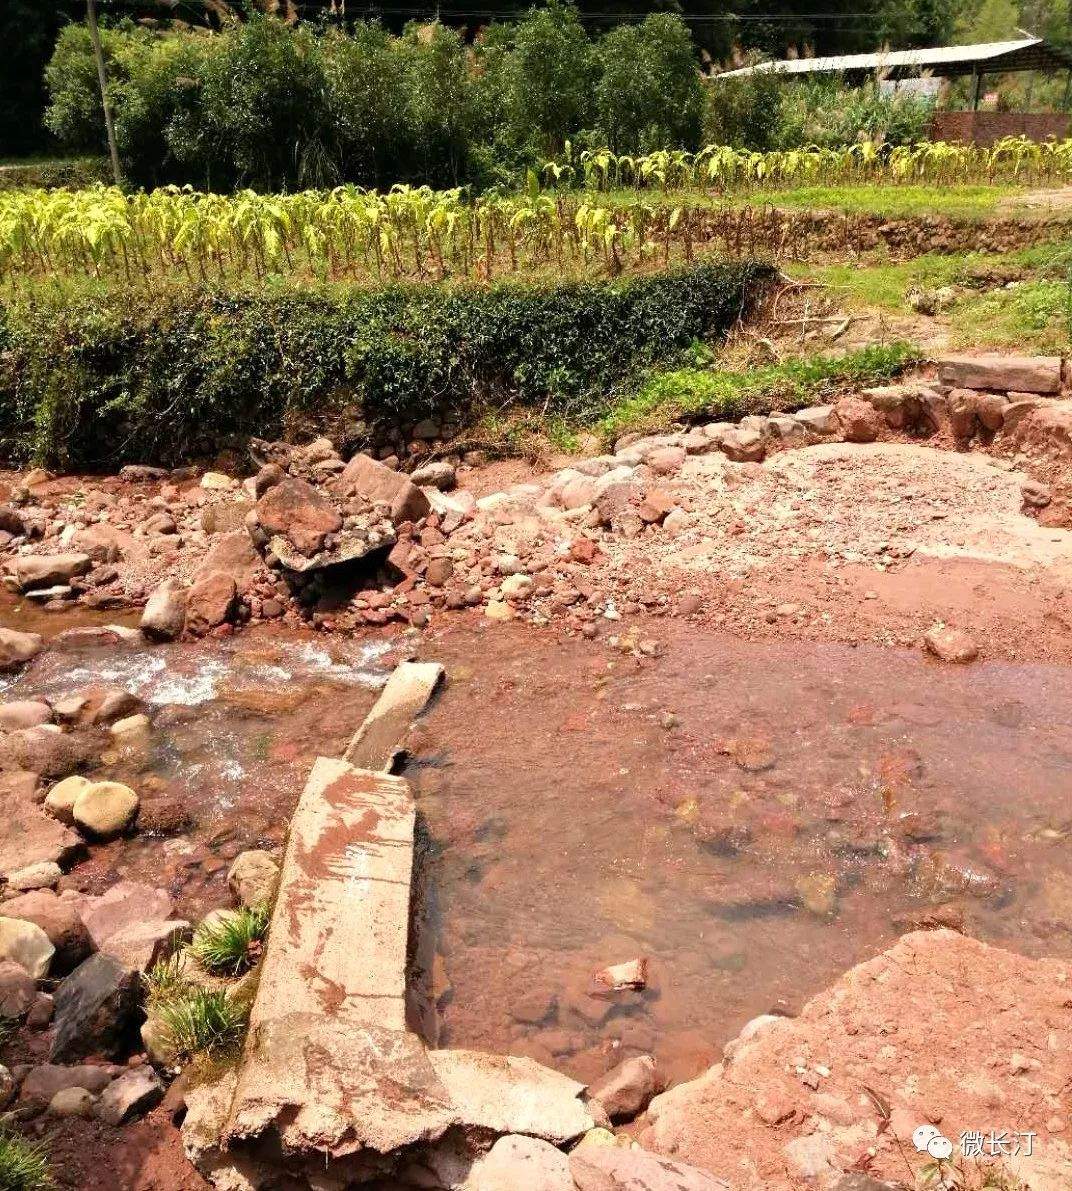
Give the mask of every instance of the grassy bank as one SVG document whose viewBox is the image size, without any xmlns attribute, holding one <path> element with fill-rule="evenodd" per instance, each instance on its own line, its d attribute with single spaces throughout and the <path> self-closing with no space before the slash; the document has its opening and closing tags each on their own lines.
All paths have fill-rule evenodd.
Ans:
<svg viewBox="0 0 1072 1191">
<path fill-rule="evenodd" d="M 702 265 L 614 282 L 459 287 L 391 286 L 372 291 L 235 294 L 189 289 L 150 302 L 134 292 L 86 302 L 23 300 L 0 306 L 0 443 L 6 458 L 104 470 L 129 461 L 176 463 L 211 454 L 234 436 L 277 436 L 288 429 L 329 427 L 352 449 L 365 445 L 380 428 L 408 428 L 427 416 L 458 425 L 474 422 L 483 411 L 517 405 L 576 422 L 599 416 L 610 394 L 623 391 L 653 366 L 671 364 L 695 341 L 715 340 L 731 328 L 771 274 L 763 265 Z"/>
<path fill-rule="evenodd" d="M 820 283 L 847 313 L 882 313 L 908 319 L 920 311 L 931 312 L 948 334 L 951 347 L 1010 349 L 1042 352 L 1068 349 L 1072 335 L 1072 239 L 1001 254 L 975 253 L 927 254 L 905 262 L 860 262 L 790 268 L 792 275 Z"/>
<path fill-rule="evenodd" d="M 638 390 L 612 404 L 591 428 L 608 444 L 623 434 L 636 431 L 655 432 L 682 421 L 717 420 L 735 421 L 748 414 L 766 414 L 776 411 L 791 411 L 822 402 L 854 388 L 887 382 L 921 360 L 920 353 L 909 343 L 897 343 L 886 345 L 874 345 L 836 356 L 800 356 L 762 367 L 736 370 L 724 367 L 690 368 L 654 373 Z"/>
</svg>

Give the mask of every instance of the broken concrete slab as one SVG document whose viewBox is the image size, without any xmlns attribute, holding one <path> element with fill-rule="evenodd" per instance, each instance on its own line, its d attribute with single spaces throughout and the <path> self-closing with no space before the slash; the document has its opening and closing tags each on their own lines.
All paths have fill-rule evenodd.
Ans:
<svg viewBox="0 0 1072 1191">
<path fill-rule="evenodd" d="M 362 769 L 389 771 L 402 749 L 402 741 L 414 719 L 424 711 L 445 674 L 444 668 L 438 663 L 403 662 L 393 671 L 379 698 L 352 739 L 344 756 L 349 763 Z"/>
<path fill-rule="evenodd" d="M 279 1015 L 251 1028 L 228 1120 L 221 1135 L 224 1145 L 255 1153 L 259 1141 L 270 1151 L 278 1144 L 288 1153 L 342 1159 L 370 1150 L 379 1155 L 439 1138 L 458 1118 L 420 1040 L 413 1033 L 356 1025 L 342 1018 L 307 1012 Z M 257 1002 L 265 1000 L 263 985 Z"/>
<path fill-rule="evenodd" d="M 462 1125 L 468 1129 L 481 1129 L 498 1134 L 525 1134 L 559 1144 L 572 1140 L 594 1127 L 594 1120 L 580 1098 L 584 1085 L 529 1058 L 497 1055 L 467 1050 L 442 1050 L 428 1052 L 432 1067 L 445 1087 Z"/>
<path fill-rule="evenodd" d="M 260 992 L 250 1020 L 254 1028 L 281 1014 L 326 1015 L 354 1026 L 372 1026 L 387 1030 L 405 1030 L 405 975 L 415 808 L 408 784 L 403 779 L 359 769 L 340 759 L 317 758 L 293 818 L 260 983 Z"/>
</svg>

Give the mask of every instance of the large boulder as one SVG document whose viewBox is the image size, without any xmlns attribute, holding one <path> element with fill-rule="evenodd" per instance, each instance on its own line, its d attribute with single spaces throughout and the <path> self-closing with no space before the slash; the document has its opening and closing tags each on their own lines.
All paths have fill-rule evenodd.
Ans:
<svg viewBox="0 0 1072 1191">
<path fill-rule="evenodd" d="M 16 730 L 0 738 L 0 769 L 18 768 L 52 778 L 63 778 L 94 760 L 99 753 L 102 742 L 92 733 L 65 732 L 56 725 L 46 724 L 34 727 Z"/>
<path fill-rule="evenodd" d="M 41 927 L 30 921 L 0 916 L 0 961 L 12 961 L 19 964 L 35 979 L 43 979 L 48 973 L 55 950 L 48 937 Z"/>
<path fill-rule="evenodd" d="M 0 1017 L 9 1021 L 21 1019 L 29 1010 L 36 997 L 36 981 L 19 962 L 8 960 L 0 960 Z"/>
<path fill-rule="evenodd" d="M 706 1171 L 681 1164 L 637 1148 L 625 1148 L 613 1145 L 590 1144 L 585 1142 L 572 1153 L 569 1160 L 569 1168 L 576 1191 L 729 1191 L 731 1185 Z"/>
<path fill-rule="evenodd" d="M 99 949 L 104 947 L 109 939 L 118 932 L 134 927 L 143 922 L 167 920 L 171 916 L 173 903 L 166 891 L 135 882 L 120 881 L 99 897 L 87 899 L 81 906 L 81 917 L 95 946 Z"/>
<path fill-rule="evenodd" d="M 859 398 L 849 397 L 839 402 L 836 408 L 836 413 L 845 441 L 856 443 L 873 443 L 878 437 L 882 427 L 880 415 L 872 404 Z"/>
<path fill-rule="evenodd" d="M 499 1138 L 488 1153 L 474 1164 L 460 1191 L 571 1191 L 575 1191 L 569 1160 L 563 1152 L 547 1142 L 527 1136 L 508 1135 Z"/>
<path fill-rule="evenodd" d="M 9 877 L 13 873 L 38 863 L 51 861 L 59 864 L 66 860 L 83 845 L 78 835 L 31 803 L 14 803 L 8 802 L 0 819 L 0 877 Z"/>
<path fill-rule="evenodd" d="M 118 1126 L 137 1116 L 144 1114 L 162 1100 L 165 1090 L 164 1085 L 151 1067 L 142 1066 L 125 1072 L 104 1089 L 96 1106 L 96 1114 L 99 1119 L 112 1126 Z"/>
<path fill-rule="evenodd" d="M 25 1102 L 49 1103 L 55 1095 L 61 1091 L 78 1088 L 99 1094 L 111 1082 L 112 1076 L 107 1067 L 97 1064 L 72 1065 L 42 1064 L 32 1068 L 27 1074 L 20 1090 L 20 1099 Z"/>
<path fill-rule="evenodd" d="M 630 1120 L 641 1112 L 659 1089 L 655 1060 L 651 1055 L 638 1055 L 625 1060 L 588 1088 L 588 1100 L 598 1102 L 610 1120 Z"/>
<path fill-rule="evenodd" d="M 87 553 L 67 553 L 52 555 L 26 555 L 13 558 L 7 564 L 7 571 L 21 592 L 69 584 L 72 579 L 89 571 L 93 562 Z"/>
<path fill-rule="evenodd" d="M 139 805 L 138 795 L 129 787 L 119 782 L 91 782 L 76 797 L 71 813 L 75 824 L 96 838 L 107 839 L 123 832 L 133 820 Z"/>
<path fill-rule="evenodd" d="M 228 574 L 222 571 L 215 571 L 206 574 L 194 582 L 187 593 L 186 606 L 186 628 L 191 634 L 202 635 L 230 620 L 234 611 L 237 591 L 235 580 Z"/>
<path fill-rule="evenodd" d="M 0 626 L 0 672 L 8 672 L 16 670 L 34 658 L 43 649 L 43 639 L 39 634 L 22 632 Z"/>
<path fill-rule="evenodd" d="M 67 1061 L 95 1054 L 115 1055 L 121 1052 L 127 1043 L 138 1004 L 140 974 L 110 954 L 99 953 L 86 960 L 61 982 L 55 993 L 54 1008 L 55 1029 L 49 1056 L 54 1061 Z"/>
<path fill-rule="evenodd" d="M 300 554 L 311 557 L 320 551 L 327 536 L 342 529 L 342 518 L 328 497 L 305 481 L 289 477 L 269 489 L 257 502 L 256 513 L 260 525 L 269 536 L 280 535 L 286 537 Z"/>
<path fill-rule="evenodd" d="M 985 353 L 977 355 L 950 355 L 938 361 L 939 379 L 952 387 L 981 390 L 1049 394 L 1059 393 L 1061 388 L 1061 358 L 1056 356 L 1027 356 L 993 353 Z"/>
<path fill-rule="evenodd" d="M 0 705 L 0 731 L 6 732 L 41 726 L 52 721 L 52 710 L 48 703 L 37 700 L 17 700 Z"/>
<path fill-rule="evenodd" d="M 44 805 L 47 812 L 55 818 L 66 824 L 73 824 L 73 808 L 78 797 L 86 788 L 92 784 L 88 778 L 75 774 L 63 779 L 52 786 L 45 798 Z"/>
<path fill-rule="evenodd" d="M 336 482 L 336 490 L 343 495 L 359 495 L 372 503 L 381 502 L 389 504 L 391 520 L 396 526 L 405 521 L 416 521 L 427 515 L 430 510 L 429 498 L 404 474 L 394 471 L 367 455 L 358 454 L 350 460 Z"/>
<path fill-rule="evenodd" d="M 249 850 L 239 854 L 235 859 L 228 873 L 228 885 L 237 902 L 245 907 L 270 906 L 274 900 L 280 876 L 280 864 L 268 853 L 261 850 Z"/>
</svg>

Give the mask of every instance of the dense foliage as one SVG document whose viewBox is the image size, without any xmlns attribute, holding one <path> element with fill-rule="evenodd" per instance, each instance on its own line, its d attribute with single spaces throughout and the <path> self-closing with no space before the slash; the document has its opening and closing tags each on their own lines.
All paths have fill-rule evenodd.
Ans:
<svg viewBox="0 0 1072 1191">
<path fill-rule="evenodd" d="M 699 267 L 616 282 L 534 286 L 507 284 L 489 287 L 393 286 L 370 292 L 218 294 L 192 289 L 151 301 L 124 292 L 96 301 L 11 300 L 0 309 L 0 443 L 9 458 L 35 458 L 67 467 L 112 467 L 124 461 L 180 462 L 235 435 L 275 436 L 304 417 L 346 425 L 412 422 L 449 411 L 456 419 L 491 402 L 535 404 L 550 413 L 577 414 L 597 406 L 616 385 L 648 363 L 670 360 L 693 341 L 727 331 L 770 270 L 747 265 Z"/>
<path fill-rule="evenodd" d="M 831 78 L 805 78 L 789 83 L 770 72 L 716 81 L 708 89 L 704 134 L 709 142 L 733 145 L 759 151 L 808 147 L 834 148 L 867 141 L 899 145 L 925 140 L 928 135 L 934 109 L 933 101 L 906 93 L 883 96 L 875 83 L 850 89 Z"/>
<path fill-rule="evenodd" d="M 441 185 L 499 181 L 539 156 L 559 151 L 570 136 L 635 152 L 670 143 L 695 147 L 699 140 L 702 91 L 691 35 L 679 17 L 661 13 L 593 42 L 570 5 L 553 2 L 513 26 L 492 27 L 474 49 L 442 24 L 409 29 L 400 37 L 363 22 L 347 33 L 259 17 L 216 34 L 172 33 L 165 36 L 133 26 L 103 30 L 121 156 L 129 182 L 144 185 L 191 182 L 205 189 L 228 190 L 244 184 L 268 190 L 350 182 L 370 186 L 412 181 Z M 88 35 L 81 26 L 69 26 L 60 37 L 47 73 L 52 100 L 46 117 L 49 128 L 68 151 L 95 151 L 103 144 L 103 115 Z"/>
</svg>

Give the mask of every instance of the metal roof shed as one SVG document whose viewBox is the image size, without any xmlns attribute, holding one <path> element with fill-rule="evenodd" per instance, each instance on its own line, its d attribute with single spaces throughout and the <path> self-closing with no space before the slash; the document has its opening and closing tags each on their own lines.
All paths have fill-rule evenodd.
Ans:
<svg viewBox="0 0 1072 1191">
<path fill-rule="evenodd" d="M 879 52 L 831 57 L 804 58 L 769 61 L 715 75 L 716 80 L 771 72 L 792 76 L 820 74 L 836 74 L 862 77 L 871 74 L 897 79 L 925 74 L 941 77 L 973 76 L 975 80 L 974 106 L 978 106 L 982 78 L 985 73 L 1072 70 L 1072 53 L 1036 37 L 1026 37 L 1019 40 L 937 48 Z"/>
</svg>

